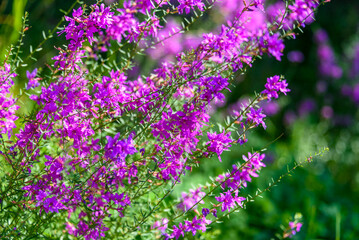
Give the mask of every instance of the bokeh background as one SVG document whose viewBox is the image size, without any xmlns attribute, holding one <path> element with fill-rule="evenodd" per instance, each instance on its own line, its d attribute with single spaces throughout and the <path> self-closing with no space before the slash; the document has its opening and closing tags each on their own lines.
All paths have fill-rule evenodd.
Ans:
<svg viewBox="0 0 359 240">
<path fill-rule="evenodd" d="M 359 110 L 359 0 L 332 0 L 316 12 L 316 21 L 304 29 L 304 33 L 297 36 L 296 40 L 287 40 L 284 54 L 281 62 L 266 56 L 259 60 L 242 76 L 236 80 L 237 86 L 227 93 L 227 102 L 220 106 L 213 106 L 213 117 L 220 121 L 248 97 L 248 93 L 261 91 L 267 77 L 279 74 L 285 75 L 291 89 L 290 93 L 276 102 L 263 106 L 268 115 L 266 131 L 258 129 L 248 135 L 249 142 L 243 146 L 236 146 L 224 154 L 220 164 L 217 159 L 210 159 L 199 169 L 194 170 L 172 197 L 179 196 L 181 192 L 207 181 L 209 177 L 219 175 L 241 159 L 242 154 L 253 149 L 267 147 L 266 168 L 262 170 L 261 174 L 245 192 L 252 193 L 258 188 L 264 190 L 273 177 L 275 179 L 287 171 L 287 167 L 328 146 L 330 150 L 322 157 L 303 168 L 297 170 L 261 198 L 248 205 L 246 210 L 233 215 L 210 233 L 218 239 L 269 239 L 281 232 L 281 225 L 287 226 L 289 220 L 299 211 L 303 216 L 303 229 L 292 239 L 359 239 Z M 35 48 L 43 39 L 42 30 L 47 35 L 59 22 L 64 13 L 74 1 L 52 0 L 0 0 L 0 58 L 2 62 L 10 44 L 16 45 L 22 25 L 22 18 L 25 11 L 29 12 L 29 28 L 26 32 L 21 56 L 27 57 L 31 45 Z M 149 51 L 148 56 L 136 58 L 136 67 L 128 74 L 133 77 L 150 72 L 159 62 L 172 59 L 174 53 L 196 46 L 202 33 L 216 30 L 236 9 L 230 6 L 241 0 L 227 0 L 206 14 L 204 21 L 194 24 L 188 33 L 175 37 L 164 46 Z M 25 72 L 44 65 L 57 51 L 53 46 L 62 46 L 65 38 L 56 36 L 43 43 L 43 50 L 35 54 L 38 61 L 31 61 L 29 68 L 20 68 L 15 93 L 26 83 Z M 164 35 L 181 24 L 180 17 L 169 20 L 166 28 L 162 31 Z M 259 18 L 254 21 L 260 21 L 264 14 L 258 13 Z"/>
</svg>

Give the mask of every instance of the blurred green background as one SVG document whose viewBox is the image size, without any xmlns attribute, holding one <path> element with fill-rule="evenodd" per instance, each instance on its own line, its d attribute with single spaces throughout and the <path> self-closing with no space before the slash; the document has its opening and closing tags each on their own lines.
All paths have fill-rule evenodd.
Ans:
<svg viewBox="0 0 359 240">
<path fill-rule="evenodd" d="M 248 143 L 244 147 L 236 146 L 231 151 L 224 154 L 222 164 L 215 158 L 207 161 L 202 168 L 196 170 L 190 175 L 191 181 L 185 181 L 177 193 L 190 188 L 197 183 L 207 182 L 209 176 L 214 176 L 222 173 L 241 159 L 242 154 L 253 149 L 258 150 L 269 143 L 266 161 L 267 166 L 262 172 L 259 178 L 254 180 L 246 192 L 254 192 L 257 188 L 264 189 L 272 178 L 276 179 L 287 170 L 287 165 L 292 166 L 295 161 L 299 161 L 325 147 L 331 149 L 324 156 L 303 168 L 297 170 L 293 176 L 287 178 L 260 199 L 248 205 L 247 209 L 232 216 L 221 224 L 217 225 L 215 233 L 219 239 L 270 239 L 280 232 L 280 224 L 286 225 L 296 212 L 303 213 L 303 229 L 292 239 L 359 239 L 359 113 L 358 109 L 359 99 L 359 46 L 359 4 L 358 0 L 335 0 L 320 8 L 316 16 L 317 21 L 305 28 L 304 33 L 299 35 L 296 40 L 287 40 L 283 60 L 279 62 L 265 56 L 253 66 L 239 82 L 240 86 L 232 91 L 225 106 L 219 108 L 214 118 L 220 120 L 227 114 L 227 108 L 238 101 L 238 97 L 248 92 L 261 91 L 267 77 L 279 74 L 284 74 L 292 91 L 278 102 L 280 109 L 275 115 L 267 118 L 267 131 L 258 129 L 250 134 Z M 35 48 L 43 39 L 42 30 L 47 34 L 55 27 L 63 15 L 60 9 L 67 10 L 74 1 L 46 0 L 0 0 L 0 59 L 2 61 L 10 44 L 16 44 L 21 28 L 24 11 L 30 12 L 29 23 L 30 27 L 25 36 L 22 57 L 28 56 L 30 45 Z M 53 46 L 61 46 L 64 42 L 64 37 L 53 37 L 43 45 L 43 51 L 36 53 L 37 61 L 30 61 L 31 68 L 19 68 L 18 87 L 24 85 L 25 71 L 43 66 L 46 61 L 55 55 L 56 51 Z M 315 36 L 321 29 L 327 32 L 328 39 L 324 44 L 332 50 L 332 55 L 320 55 L 317 50 L 324 45 L 315 40 Z M 333 65 L 343 70 L 341 76 L 329 76 L 318 68 L 324 61 L 331 61 Z M 289 61 L 287 57 L 291 51 L 301 51 L 303 59 L 298 62 Z M 214 21 L 207 21 L 207 27 L 213 25 Z M 195 26 L 197 31 L 205 26 Z M 276 142 L 270 142 L 282 135 Z M 145 62 L 147 67 L 153 65 Z"/>
</svg>

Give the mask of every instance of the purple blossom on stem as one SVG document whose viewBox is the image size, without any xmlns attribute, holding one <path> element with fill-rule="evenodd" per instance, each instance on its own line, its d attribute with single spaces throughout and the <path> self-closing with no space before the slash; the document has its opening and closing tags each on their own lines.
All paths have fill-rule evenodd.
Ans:
<svg viewBox="0 0 359 240">
<path fill-rule="evenodd" d="M 35 68 L 31 73 L 28 71 L 27 70 L 26 75 L 29 81 L 27 86 L 27 90 L 29 90 L 29 89 L 38 87 L 40 85 L 38 81 L 38 78 L 36 78 L 37 70 L 37 68 Z"/>
<path fill-rule="evenodd" d="M 279 61 L 281 61 L 281 57 L 283 54 L 284 47 L 285 47 L 282 39 L 280 39 L 280 34 L 278 33 L 271 35 L 268 33 L 266 33 L 263 38 L 264 42 L 265 40 L 264 47 L 265 48 L 267 48 L 269 53 Z"/>
<path fill-rule="evenodd" d="M 305 24 L 309 24 L 313 22 L 314 21 L 313 16 L 314 18 L 314 9 L 318 7 L 318 2 L 314 0 L 295 0 L 293 4 L 288 6 L 288 7 L 291 11 L 290 15 L 289 16 L 292 21 L 299 21 L 304 28 Z"/>
<path fill-rule="evenodd" d="M 266 90 L 262 91 L 262 94 L 266 95 L 268 99 L 269 100 L 273 98 L 277 99 L 278 97 L 278 92 L 281 92 L 285 94 L 285 96 L 287 92 L 290 92 L 290 89 L 287 88 L 288 84 L 287 84 L 286 80 L 281 80 L 281 77 L 277 75 L 275 75 L 275 76 L 267 78 L 267 82 L 265 85 Z"/>
<path fill-rule="evenodd" d="M 12 78 L 18 76 L 14 73 L 11 73 L 10 65 L 5 63 L 4 68 L 0 68 L 0 134 L 7 134 L 8 138 L 10 138 L 12 134 L 12 129 L 16 128 L 15 121 L 19 118 L 15 114 L 16 110 L 18 110 L 20 106 L 15 105 L 16 101 L 11 95 L 9 96 L 10 92 L 10 88 L 14 85 Z"/>
<path fill-rule="evenodd" d="M 301 228 L 303 224 L 299 222 L 295 223 L 297 222 L 289 222 L 289 226 L 292 230 L 292 234 L 294 235 L 301 230 Z"/>
<path fill-rule="evenodd" d="M 256 111 L 255 108 L 251 107 L 250 110 L 250 112 L 246 114 L 247 118 L 247 122 L 255 124 L 255 126 L 257 126 L 261 124 L 264 129 L 266 129 L 266 125 L 264 121 L 263 120 L 266 116 L 266 115 L 262 113 L 262 108 L 258 108 Z"/>
<path fill-rule="evenodd" d="M 192 189 L 187 193 L 183 192 L 181 198 L 180 203 L 176 206 L 180 209 L 185 212 L 191 209 L 196 209 L 198 205 L 199 204 L 203 204 L 204 202 L 205 201 L 201 200 L 204 195 L 205 197 L 205 193 L 201 191 L 202 188 L 200 187 L 194 190 Z"/>
<path fill-rule="evenodd" d="M 185 231 L 188 232 L 192 232 L 193 236 L 195 235 L 198 230 L 200 230 L 203 232 L 207 231 L 206 230 L 206 225 L 210 224 L 212 222 L 204 217 L 200 218 L 198 218 L 198 220 L 196 215 L 192 220 L 193 221 L 185 221 Z"/>
<path fill-rule="evenodd" d="M 153 229 L 157 229 L 161 231 L 163 233 L 167 230 L 168 226 L 168 224 L 169 220 L 166 218 L 161 219 L 160 221 L 156 221 L 152 226 L 151 228 Z"/>
<path fill-rule="evenodd" d="M 289 230 L 288 228 L 284 234 L 283 233 L 284 238 L 291 238 L 295 235 L 300 231 L 303 224 L 300 222 L 295 221 L 291 221 L 290 223 L 289 221 Z"/>
<path fill-rule="evenodd" d="M 191 10 L 192 8 L 193 10 L 196 6 L 200 11 L 204 11 L 204 6 L 205 8 L 204 2 L 203 4 L 202 0 L 178 0 L 179 4 L 178 8 L 178 12 L 182 15 L 184 10 L 186 14 L 189 14 Z"/>
<path fill-rule="evenodd" d="M 247 182 L 251 182 L 252 177 L 259 177 L 258 172 L 266 165 L 262 162 L 266 154 L 252 153 L 248 152 L 248 156 L 244 155 L 242 157 L 245 162 L 246 162 L 241 168 L 233 164 L 231 172 L 217 177 L 217 181 L 221 183 L 223 188 L 229 188 L 235 190 L 243 187 L 247 187 Z"/>
<path fill-rule="evenodd" d="M 127 140 L 118 140 L 120 136 L 120 133 L 117 133 L 114 138 L 110 137 L 111 136 L 106 136 L 107 140 L 107 143 L 105 147 L 105 154 L 106 158 L 113 160 L 111 161 L 124 162 L 127 155 L 132 155 L 137 151 L 133 144 L 132 138 L 131 134 Z"/>
<path fill-rule="evenodd" d="M 210 118 L 208 108 L 209 104 L 225 102 L 223 91 L 228 88 L 230 79 L 223 77 L 228 72 L 232 73 L 251 65 L 256 56 L 268 53 L 280 61 L 284 47 L 283 41 L 274 24 L 269 28 L 262 0 L 251 0 L 244 5 L 232 2 L 226 4 L 237 11 L 243 9 L 248 15 L 230 14 L 237 17 L 221 27 L 218 33 L 206 33 L 201 42 L 195 37 L 184 38 L 190 47 L 198 46 L 190 52 L 178 52 L 187 49 L 166 43 L 176 56 L 173 63 L 165 62 L 149 76 L 128 80 L 126 73 L 133 63 L 131 58 L 119 71 L 109 69 L 109 74 L 94 76 L 87 61 L 99 60 L 98 51 L 108 51 L 114 39 L 127 47 L 118 49 L 129 55 L 127 44 L 134 45 L 134 54 L 142 52 L 143 43 L 158 36 L 162 20 L 156 8 L 168 4 L 166 0 L 127 0 L 115 11 L 101 3 L 73 10 L 72 16 L 65 16 L 68 25 L 59 34 L 63 34 L 68 42 L 64 49 L 58 48 L 59 54 L 53 58 L 54 73 L 49 84 L 41 88 L 41 94 L 29 97 L 38 104 L 38 110 L 19 132 L 14 146 L 8 149 L 8 156 L 14 156 L 18 151 L 23 158 L 19 160 L 19 173 L 29 175 L 22 189 L 24 193 L 24 208 L 34 211 L 67 214 L 66 231 L 76 238 L 99 239 L 105 236 L 107 220 L 115 213 L 120 218 L 131 215 L 136 209 L 130 209 L 131 202 L 136 206 L 148 184 L 164 185 L 171 180 L 176 183 L 181 180 L 181 176 L 191 170 L 193 162 L 200 163 L 193 155 L 201 152 L 203 146 L 199 146 Z M 250 153 L 243 157 L 244 163 L 240 166 L 234 165 L 230 172 L 216 178 L 223 190 L 215 199 L 220 203 L 211 209 L 201 207 L 202 216 L 196 208 L 204 202 L 205 193 L 201 187 L 183 194 L 178 208 L 186 212 L 191 209 L 197 216 L 172 227 L 172 234 L 165 233 L 169 220 L 165 218 L 154 223 L 152 227 L 160 230 L 165 238 L 179 238 L 187 232 L 195 235 L 199 229 L 202 233 L 211 222 L 205 218 L 210 213 L 217 217 L 217 207 L 221 206 L 222 211 L 229 211 L 243 204 L 244 198 L 238 196 L 238 190 L 246 186 L 264 165 L 264 154 Z M 15 126 L 16 100 L 9 97 L 13 74 L 8 64 L 0 70 L 0 133 L 11 137 L 11 131 Z M 216 154 L 221 162 L 221 154 L 232 145 L 231 133 L 207 133 L 208 139 L 204 147 L 208 152 Z M 295 0 L 283 22 L 288 25 L 303 19 L 316 5 L 311 1 Z M 237 119 L 241 129 L 247 124 L 251 127 L 261 125 L 265 128 L 263 109 L 251 108 L 249 112 Z M 278 92 L 288 93 L 286 82 L 275 76 L 269 80 L 263 93 L 269 99 L 278 97 Z M 206 10 L 202 0 L 180 0 L 177 9 L 180 14 Z M 26 74 L 29 80 L 28 88 L 38 87 L 37 68 Z M 133 128 L 141 134 L 134 143 L 134 133 L 122 138 L 118 130 Z M 121 121 L 134 120 L 133 126 L 119 126 Z M 53 144 L 58 144 L 59 150 L 45 152 Z M 280 19 L 281 14 L 276 11 L 272 19 Z M 115 136 L 107 134 L 114 129 L 118 132 Z M 139 178 L 145 175 L 151 177 L 144 181 Z M 172 9 L 168 8 L 166 13 L 172 14 Z M 147 224 L 144 218 L 140 223 Z"/>
<path fill-rule="evenodd" d="M 226 87 L 229 85 L 228 80 L 227 78 L 223 78 L 220 76 L 216 76 L 218 77 L 212 77 L 202 78 L 202 80 L 200 84 L 204 87 L 203 93 L 201 94 L 201 98 L 206 101 L 209 102 L 213 100 L 215 101 L 215 103 L 224 101 L 225 97 L 223 93 L 220 92 L 224 89 L 230 90 Z"/>
<path fill-rule="evenodd" d="M 222 207 L 221 208 L 222 212 L 226 211 L 226 210 L 230 211 L 231 209 L 236 207 L 238 205 L 242 207 L 242 200 L 243 202 L 246 198 L 238 196 L 238 190 L 236 190 L 234 191 L 234 195 L 233 197 L 233 193 L 229 190 L 224 193 L 220 193 L 220 195 L 219 197 L 215 197 L 217 201 L 221 203 Z"/>
<path fill-rule="evenodd" d="M 59 32 L 59 36 L 60 34 L 65 33 L 66 39 L 70 41 L 69 48 L 71 51 L 75 51 L 79 49 L 82 45 L 86 38 L 90 44 L 94 41 L 94 33 L 100 32 L 100 29 L 105 29 L 113 23 L 113 17 L 114 13 L 110 11 L 110 7 L 105 7 L 105 4 L 101 4 L 100 6 L 94 4 L 94 10 L 88 16 L 84 16 L 83 13 L 82 7 L 73 10 L 73 18 L 65 16 L 65 20 L 69 22 L 69 25 L 65 27 L 65 29 Z"/>
<path fill-rule="evenodd" d="M 211 211 L 207 208 L 203 208 L 202 211 L 203 216 L 206 217 L 210 212 Z"/>
<path fill-rule="evenodd" d="M 212 133 L 208 132 L 207 135 L 209 140 L 210 141 L 205 144 L 210 146 L 207 147 L 208 152 L 216 153 L 218 157 L 220 162 L 222 161 L 220 157 L 224 150 L 228 150 L 231 146 L 230 144 L 232 141 L 230 137 L 231 137 L 231 133 L 230 132 L 226 133 L 224 131 L 221 133 L 217 134 L 216 132 Z"/>
<path fill-rule="evenodd" d="M 181 236 L 184 237 L 186 226 L 186 225 L 180 222 L 178 226 L 178 227 L 174 225 L 173 228 L 173 232 L 170 237 L 170 238 L 174 238 L 177 239 L 181 237 Z"/>
</svg>

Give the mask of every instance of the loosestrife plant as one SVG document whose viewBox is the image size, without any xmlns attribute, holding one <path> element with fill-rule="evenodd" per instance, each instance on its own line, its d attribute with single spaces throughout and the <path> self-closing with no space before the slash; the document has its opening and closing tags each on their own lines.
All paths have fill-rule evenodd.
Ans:
<svg viewBox="0 0 359 240">
<path fill-rule="evenodd" d="M 148 76 L 129 77 L 129 72 L 136 68 L 136 55 L 151 54 L 153 48 L 166 52 L 164 42 L 182 35 L 207 12 L 223 6 L 223 2 L 195 0 L 127 0 L 122 3 L 105 4 L 100 1 L 90 6 L 75 2 L 64 19 L 64 27 L 53 31 L 56 38 L 66 39 L 66 46 L 54 46 L 59 52 L 43 67 L 31 68 L 31 62 L 40 47 L 31 52 L 23 61 L 20 57 L 23 35 L 28 28 L 26 14 L 19 46 L 11 48 L 0 70 L 0 159 L 1 163 L 0 222 L 0 235 L 8 239 L 73 238 L 96 239 L 104 238 L 131 239 L 136 237 L 174 239 L 203 233 L 224 217 L 241 208 L 250 200 L 241 192 L 252 179 L 259 176 L 265 154 L 261 151 L 254 151 L 243 155 L 243 161 L 235 164 L 227 172 L 209 179 L 208 183 L 184 193 L 175 201 L 171 200 L 171 193 L 185 175 L 190 175 L 193 168 L 200 167 L 208 161 L 222 161 L 221 155 L 233 145 L 246 143 L 249 130 L 258 127 L 266 129 L 265 116 L 259 102 L 274 101 L 282 94 L 290 92 L 284 76 L 269 76 L 262 90 L 234 111 L 218 129 L 211 118 L 211 105 L 225 101 L 225 95 L 234 85 L 236 77 L 245 72 L 261 55 L 269 55 L 280 61 L 283 54 L 285 38 L 294 38 L 300 29 L 314 20 L 314 13 L 321 2 L 313 0 L 298 0 L 266 4 L 261 0 L 238 1 L 236 13 L 219 28 L 197 38 L 197 43 L 177 52 L 172 58 L 160 60 L 158 65 Z M 28 82 L 18 97 L 10 93 L 19 68 L 25 68 Z M 159 32 L 166 28 L 166 19 L 182 16 L 185 20 L 177 29 L 167 31 L 168 36 L 158 36 Z M 21 105 L 20 99 L 26 93 L 35 104 L 30 113 L 22 115 L 17 112 Z M 256 28 L 248 27 L 255 11 L 260 11 L 267 17 Z"/>
</svg>

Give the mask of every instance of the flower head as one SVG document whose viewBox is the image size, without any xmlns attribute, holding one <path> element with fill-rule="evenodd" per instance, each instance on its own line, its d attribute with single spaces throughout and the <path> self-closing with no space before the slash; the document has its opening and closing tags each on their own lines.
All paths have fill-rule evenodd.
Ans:
<svg viewBox="0 0 359 240">
<path fill-rule="evenodd" d="M 28 71 L 27 70 L 26 75 L 29 80 L 27 87 L 27 90 L 29 90 L 29 89 L 38 87 L 40 85 L 38 81 L 38 78 L 36 78 L 37 72 L 37 68 L 35 68 L 31 73 Z"/>
<path fill-rule="evenodd" d="M 288 84 L 286 81 L 287 80 L 281 80 L 281 77 L 277 75 L 274 76 L 269 78 L 267 78 L 267 82 L 265 85 L 266 90 L 262 91 L 262 94 L 266 95 L 268 99 L 269 100 L 273 98 L 278 98 L 278 92 L 281 92 L 286 95 L 287 92 L 290 92 L 290 89 L 287 88 Z"/>
</svg>

